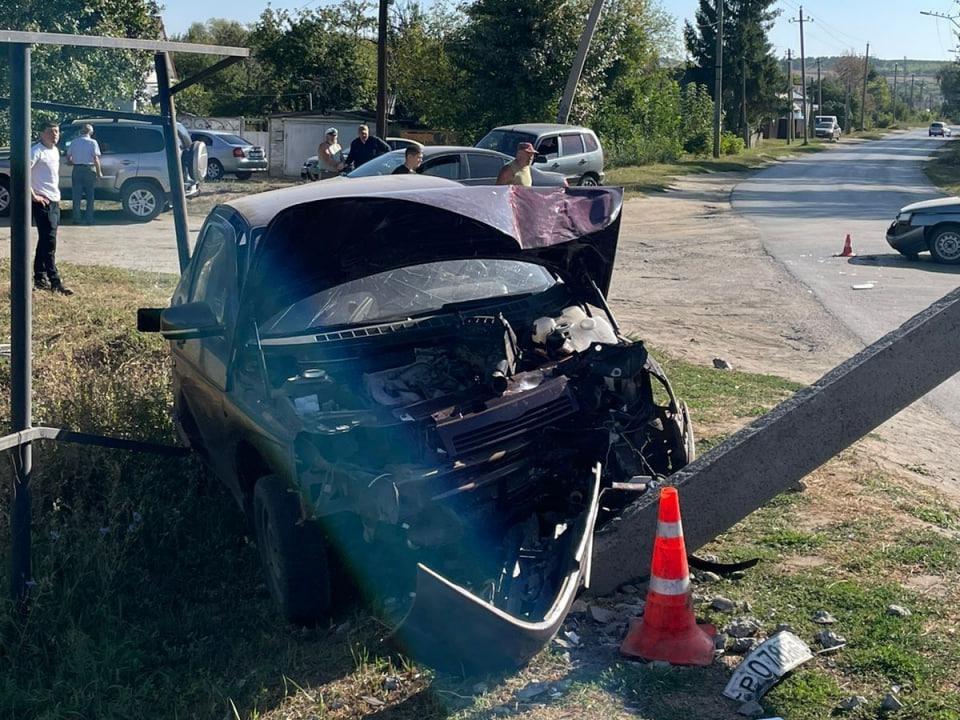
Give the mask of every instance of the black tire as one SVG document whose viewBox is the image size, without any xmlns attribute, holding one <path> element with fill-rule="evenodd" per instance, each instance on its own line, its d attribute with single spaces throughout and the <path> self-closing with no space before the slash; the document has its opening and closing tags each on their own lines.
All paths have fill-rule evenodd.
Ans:
<svg viewBox="0 0 960 720">
<path fill-rule="evenodd" d="M 261 560 L 271 595 L 287 621 L 302 625 L 314 625 L 329 615 L 331 602 L 330 580 L 325 547 L 320 529 L 313 522 L 297 523 L 300 519 L 300 502 L 288 484 L 278 476 L 270 475 L 259 479 L 255 487 L 253 503 L 254 526 Z"/>
<path fill-rule="evenodd" d="M 579 186 L 600 186 L 599 178 L 595 174 L 591 173 L 585 173 L 580 179 L 578 183 Z"/>
<path fill-rule="evenodd" d="M 9 215 L 10 211 L 11 198 L 10 193 L 10 179 L 6 176 L 0 176 L 0 217 L 5 217 Z"/>
<path fill-rule="evenodd" d="M 931 234 L 928 243 L 932 257 L 938 262 L 946 264 L 960 264 L 960 225 L 943 225 L 935 228 Z"/>
<path fill-rule="evenodd" d="M 224 178 L 225 174 L 223 165 L 216 159 L 209 159 L 208 162 L 205 177 L 206 181 L 211 182 L 216 182 L 221 180 Z"/>
<path fill-rule="evenodd" d="M 919 261 L 919 254 L 917 253 L 901 251 L 898 251 L 904 258 L 910 261 Z"/>
<path fill-rule="evenodd" d="M 146 180 L 132 180 L 123 185 L 121 196 L 122 210 L 128 217 L 139 222 L 148 222 L 154 219 L 162 210 L 166 202 L 166 197 L 157 183 Z"/>
<path fill-rule="evenodd" d="M 249 179 L 252 175 L 252 171 L 239 171 L 235 173 L 238 180 L 245 180 Z"/>
</svg>

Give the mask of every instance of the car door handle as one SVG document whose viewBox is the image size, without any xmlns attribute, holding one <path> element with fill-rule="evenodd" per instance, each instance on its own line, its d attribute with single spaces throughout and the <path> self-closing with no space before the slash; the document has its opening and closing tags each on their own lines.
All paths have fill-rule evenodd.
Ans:
<svg viewBox="0 0 960 720">
<path fill-rule="evenodd" d="M 125 160 L 121 162 L 121 165 L 127 166 L 135 164 L 134 163 L 134 161 L 129 160 Z"/>
<path fill-rule="evenodd" d="M 554 168 L 555 168 L 559 167 L 559 163 L 555 163 L 557 162 L 553 163 L 551 167 Z"/>
<path fill-rule="evenodd" d="M 587 163 L 586 159 L 581 159 L 578 164 L 581 165 L 583 165 Z"/>
</svg>

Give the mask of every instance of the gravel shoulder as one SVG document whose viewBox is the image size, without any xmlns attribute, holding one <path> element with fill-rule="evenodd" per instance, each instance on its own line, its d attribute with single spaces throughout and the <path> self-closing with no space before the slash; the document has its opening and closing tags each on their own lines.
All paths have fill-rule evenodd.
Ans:
<svg viewBox="0 0 960 720">
<path fill-rule="evenodd" d="M 817 301 L 812 292 L 765 252 L 754 224 L 731 209 L 730 196 L 737 183 L 749 176 L 743 173 L 718 173 L 677 179 L 667 192 L 625 201 L 617 265 L 611 291 L 611 305 L 625 331 L 678 358 L 707 365 L 719 356 L 740 370 L 773 374 L 809 384 L 864 347 L 862 343 Z M 888 466 L 960 498 L 960 444 L 955 427 L 921 399 L 859 443 L 861 447 Z"/>
</svg>

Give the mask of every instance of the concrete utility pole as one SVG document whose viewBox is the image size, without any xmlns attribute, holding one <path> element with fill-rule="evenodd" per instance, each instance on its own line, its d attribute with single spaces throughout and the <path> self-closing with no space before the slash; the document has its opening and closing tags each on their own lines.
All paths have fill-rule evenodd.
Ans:
<svg viewBox="0 0 960 720">
<path fill-rule="evenodd" d="M 817 57 L 817 72 L 818 94 L 818 102 L 817 102 L 819 114 L 824 114 L 822 100 L 822 87 L 821 64 L 821 58 Z"/>
<path fill-rule="evenodd" d="M 793 112 L 793 96 L 792 73 L 792 60 L 791 49 L 787 49 L 787 137 L 786 139 L 788 146 L 792 140 L 794 127 Z"/>
<path fill-rule="evenodd" d="M 379 0 L 379 11 L 377 57 L 377 98 L 376 121 L 376 135 L 383 140 L 387 134 L 387 109 L 386 105 L 387 83 L 387 42 L 388 10 L 389 0 Z"/>
<path fill-rule="evenodd" d="M 865 130 L 864 120 L 865 118 L 865 110 L 867 86 L 867 82 L 869 61 L 869 43 L 867 43 L 864 64 L 862 95 L 861 109 L 860 114 L 860 129 L 861 131 Z"/>
<path fill-rule="evenodd" d="M 568 122 L 577 87 L 582 74 L 589 48 L 598 23 L 605 0 L 595 0 L 587 19 L 587 23 L 581 36 L 578 49 L 559 107 L 557 121 L 560 125 Z"/>
<path fill-rule="evenodd" d="M 853 129 L 853 124 L 850 118 L 851 110 L 851 85 L 849 81 L 847 81 L 845 89 L 844 114 L 844 122 L 845 126 L 843 130 L 848 133 Z"/>
<path fill-rule="evenodd" d="M 898 68 L 898 64 L 895 64 L 894 71 L 893 93 L 892 102 L 892 114 L 894 122 L 896 121 L 897 107 L 896 109 L 897 101 L 897 84 Z"/>
<path fill-rule="evenodd" d="M 910 113 L 914 112 L 914 93 L 915 73 L 911 74 L 910 95 L 909 99 Z"/>
<path fill-rule="evenodd" d="M 809 116 L 807 106 L 807 90 L 805 78 L 805 60 L 804 37 L 804 20 L 813 22 L 811 17 L 804 18 L 802 5 L 799 5 L 799 18 L 790 18 L 789 22 L 793 23 L 798 21 L 800 29 L 801 65 L 802 100 L 803 106 L 802 112 L 804 124 L 804 139 L 803 144 L 806 145 L 810 142 L 808 136 Z"/>
<path fill-rule="evenodd" d="M 742 61 L 741 84 L 741 125 L 743 134 L 743 138 L 746 148 L 749 149 L 751 145 L 751 136 L 747 113 L 746 88 L 746 63 L 745 58 Z"/>
<path fill-rule="evenodd" d="M 714 126 L 713 158 L 719 158 L 721 153 L 721 129 L 722 107 L 722 64 L 723 42 L 723 17 L 725 0 L 715 0 L 717 20 L 715 50 Z"/>
</svg>

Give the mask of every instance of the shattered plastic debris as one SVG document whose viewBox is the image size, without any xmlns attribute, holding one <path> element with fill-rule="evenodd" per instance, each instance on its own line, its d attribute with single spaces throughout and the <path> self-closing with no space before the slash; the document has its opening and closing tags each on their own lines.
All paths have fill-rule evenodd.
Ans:
<svg viewBox="0 0 960 720">
<path fill-rule="evenodd" d="M 855 290 L 867 290 L 872 289 L 876 286 L 873 282 L 869 283 L 855 284 L 850 287 Z"/>
<path fill-rule="evenodd" d="M 549 686 L 546 683 L 534 682 L 528 685 L 517 693 L 518 700 L 523 701 L 529 701 L 541 695 L 546 692 Z"/>
<path fill-rule="evenodd" d="M 832 614 L 825 610 L 818 610 L 811 618 L 814 623 L 821 624 L 833 624 L 837 622 L 837 619 Z"/>
<path fill-rule="evenodd" d="M 846 645 L 847 639 L 831 631 L 824 630 L 817 635 L 817 640 L 825 650 L 829 650 L 842 647 L 842 646 Z"/>
<path fill-rule="evenodd" d="M 774 635 L 750 653 L 736 669 L 724 691 L 724 695 L 732 699 L 746 702 L 759 699 L 787 673 L 814 657 L 810 649 L 797 635 L 784 631 Z"/>
<path fill-rule="evenodd" d="M 867 699 L 863 696 L 856 695 L 848 697 L 843 700 L 838 704 L 838 709 L 846 711 L 852 711 L 868 703 Z"/>
</svg>

